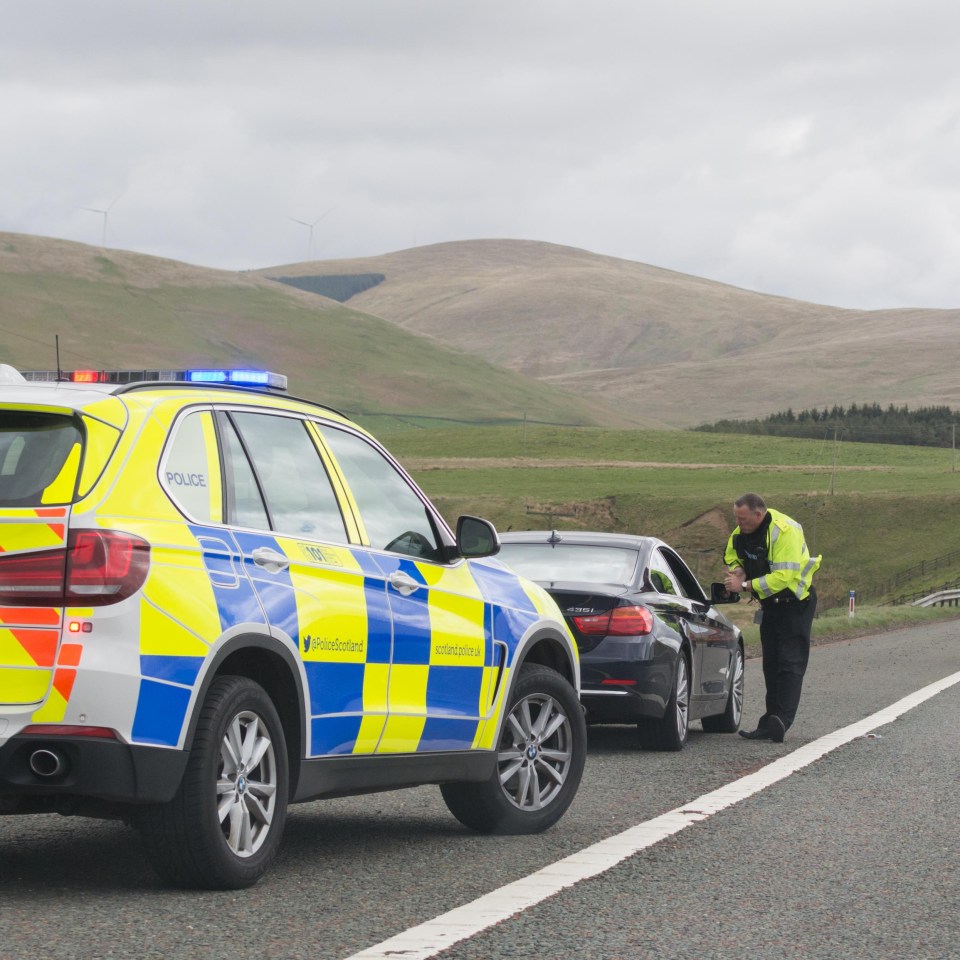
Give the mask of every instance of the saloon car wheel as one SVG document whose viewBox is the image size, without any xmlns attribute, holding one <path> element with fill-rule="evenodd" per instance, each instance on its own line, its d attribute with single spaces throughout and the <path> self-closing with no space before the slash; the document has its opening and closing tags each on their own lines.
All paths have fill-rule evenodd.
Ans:
<svg viewBox="0 0 960 960">
<path fill-rule="evenodd" d="M 493 776 L 484 783 L 449 783 L 441 786 L 442 795 L 450 811 L 461 823 L 479 832 L 505 834 L 535 833 L 547 829 L 561 817 L 571 803 L 580 783 L 586 754 L 586 724 L 574 688 L 556 671 L 541 665 L 530 664 L 522 666 L 503 725 L 497 749 L 497 764 Z"/>
<path fill-rule="evenodd" d="M 732 676 L 730 688 L 724 712 L 720 714 L 702 718 L 702 726 L 705 731 L 713 733 L 732 733 L 737 731 L 741 723 L 744 693 L 744 655 L 742 649 L 737 645 L 732 666 Z"/>
<path fill-rule="evenodd" d="M 179 886 L 213 889 L 238 889 L 252 885 L 263 875 L 276 855 L 285 825 L 288 791 L 288 766 L 283 729 L 272 701 L 259 685 L 245 677 L 219 677 L 211 686 L 199 718 L 187 767 L 178 791 L 169 803 L 147 809 L 138 820 L 146 851 L 156 870 L 165 880 Z"/>
<path fill-rule="evenodd" d="M 682 651 L 678 656 L 672 690 L 663 717 L 658 720 L 647 720 L 639 722 L 638 729 L 642 746 L 646 749 L 664 751 L 680 751 L 687 739 L 689 724 L 689 671 L 686 656 Z"/>
</svg>

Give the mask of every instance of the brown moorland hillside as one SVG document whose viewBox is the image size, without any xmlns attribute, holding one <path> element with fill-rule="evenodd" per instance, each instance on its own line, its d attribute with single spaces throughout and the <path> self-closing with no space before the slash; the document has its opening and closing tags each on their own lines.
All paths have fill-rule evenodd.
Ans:
<svg viewBox="0 0 960 960">
<path fill-rule="evenodd" d="M 493 365 L 473 355 L 404 330 L 391 323 L 320 296 L 280 284 L 255 273 L 214 270 L 160 258 L 48 238 L 0 232 L 0 361 L 25 369 L 53 369 L 56 365 L 55 339 L 59 337 L 61 368 L 121 369 L 126 368 L 171 369 L 195 366 L 265 367 L 288 375 L 291 392 L 323 401 L 357 415 L 382 413 L 475 420 L 525 419 L 578 424 L 644 426 L 644 422 L 586 398 Z"/>
<path fill-rule="evenodd" d="M 657 425 L 683 427 L 726 418 L 762 416 L 777 410 L 866 403 L 960 406 L 960 337 L 960 310 L 911 309 L 857 311 L 771 296 L 643 264 L 541 242 L 517 240 L 480 240 L 436 244 L 368 258 L 311 262 L 259 270 L 270 277 L 382 273 L 385 281 L 350 298 L 349 305 L 440 343 L 478 354 L 501 366 L 602 401 Z"/>
</svg>

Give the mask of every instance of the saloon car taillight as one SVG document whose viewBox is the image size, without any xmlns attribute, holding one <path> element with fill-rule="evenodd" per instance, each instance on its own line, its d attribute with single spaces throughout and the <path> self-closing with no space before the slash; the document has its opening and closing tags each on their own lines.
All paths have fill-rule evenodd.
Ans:
<svg viewBox="0 0 960 960">
<path fill-rule="evenodd" d="M 636 605 L 615 607 L 609 611 L 601 614 L 572 617 L 573 623 L 582 634 L 592 636 L 600 635 L 615 636 L 635 636 L 649 634 L 653 629 L 653 615 L 646 607 Z"/>
<path fill-rule="evenodd" d="M 129 597 L 143 586 L 149 567 L 149 544 L 140 538 L 122 532 L 106 530 L 72 530 L 65 548 L 6 556 L 0 555 L 0 605 L 17 606 L 58 606 L 73 604 L 94 606 L 114 603 Z"/>
</svg>

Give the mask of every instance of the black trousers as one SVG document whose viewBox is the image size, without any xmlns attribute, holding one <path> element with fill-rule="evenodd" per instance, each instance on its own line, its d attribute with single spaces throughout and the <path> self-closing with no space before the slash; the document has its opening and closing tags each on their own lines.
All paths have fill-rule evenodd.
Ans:
<svg viewBox="0 0 960 960">
<path fill-rule="evenodd" d="M 809 658 L 811 629 L 816 609 L 816 594 L 812 588 L 806 600 L 763 604 L 760 631 L 763 671 L 766 690 L 765 714 L 761 717 L 758 726 L 765 727 L 768 715 L 776 715 L 788 729 L 795 719 L 800 700 L 802 685 Z"/>
</svg>

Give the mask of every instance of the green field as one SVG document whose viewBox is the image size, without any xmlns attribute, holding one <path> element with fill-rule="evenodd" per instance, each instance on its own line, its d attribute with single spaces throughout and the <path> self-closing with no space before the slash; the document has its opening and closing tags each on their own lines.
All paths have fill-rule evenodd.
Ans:
<svg viewBox="0 0 960 960">
<path fill-rule="evenodd" d="M 865 600 L 885 600 L 960 578 L 960 559 L 934 563 L 960 548 L 960 477 L 951 449 L 844 443 L 675 431 L 622 431 L 528 426 L 412 429 L 382 421 L 372 426 L 451 522 L 461 513 L 478 513 L 494 521 L 500 529 L 566 528 L 612 530 L 661 536 L 682 552 L 703 583 L 719 575 L 722 547 L 731 529 L 732 501 L 741 493 L 752 489 L 803 524 L 810 549 L 825 558 L 817 581 L 824 607 L 846 605 L 849 589 Z M 920 563 L 925 570 L 907 576 Z"/>
</svg>

